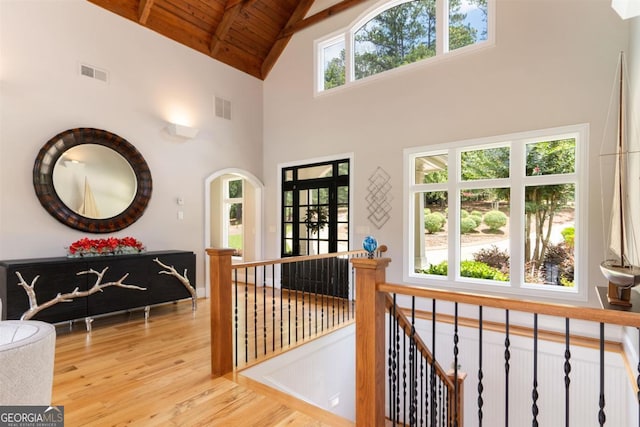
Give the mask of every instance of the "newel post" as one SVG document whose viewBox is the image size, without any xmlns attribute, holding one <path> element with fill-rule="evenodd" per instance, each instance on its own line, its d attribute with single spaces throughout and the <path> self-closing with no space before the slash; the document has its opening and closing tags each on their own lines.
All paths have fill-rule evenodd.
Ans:
<svg viewBox="0 0 640 427">
<path fill-rule="evenodd" d="M 211 327 L 210 333 L 211 337 L 211 371 L 214 378 L 224 375 L 233 371 L 232 323 L 232 293 L 231 270 L 233 249 L 206 249 L 210 263 L 210 303 L 211 311 L 210 315 Z"/>
<path fill-rule="evenodd" d="M 366 258 L 355 258 L 351 260 L 356 272 L 356 416 L 356 426 L 384 426 L 385 418 L 385 295 L 377 290 L 377 284 L 386 282 L 386 268 L 391 260 L 387 258 L 370 259 Z"/>
</svg>

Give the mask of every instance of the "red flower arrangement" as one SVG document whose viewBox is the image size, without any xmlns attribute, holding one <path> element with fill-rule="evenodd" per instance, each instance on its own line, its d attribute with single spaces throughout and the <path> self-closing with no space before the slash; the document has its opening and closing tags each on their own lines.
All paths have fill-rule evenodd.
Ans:
<svg viewBox="0 0 640 427">
<path fill-rule="evenodd" d="M 67 249 L 68 256 L 73 257 L 108 255 L 140 253 L 145 251 L 145 245 L 133 237 L 118 238 L 112 237 L 101 239 L 95 239 L 83 238 L 72 243 Z"/>
</svg>

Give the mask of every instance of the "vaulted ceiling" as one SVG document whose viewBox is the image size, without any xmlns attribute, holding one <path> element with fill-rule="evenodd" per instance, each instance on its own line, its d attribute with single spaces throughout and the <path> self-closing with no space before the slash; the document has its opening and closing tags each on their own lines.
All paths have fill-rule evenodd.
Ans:
<svg viewBox="0 0 640 427">
<path fill-rule="evenodd" d="M 264 80 L 285 48 L 290 39 L 296 32 L 367 0 L 343 0 L 310 16 L 306 16 L 315 0 L 87 0 L 95 4 L 209 56 L 239 70 Z"/>
</svg>

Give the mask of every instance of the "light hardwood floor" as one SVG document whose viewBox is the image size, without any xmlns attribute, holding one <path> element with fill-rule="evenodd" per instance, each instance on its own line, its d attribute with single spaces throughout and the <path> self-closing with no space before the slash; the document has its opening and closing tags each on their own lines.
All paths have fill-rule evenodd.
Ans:
<svg viewBox="0 0 640 427">
<path fill-rule="evenodd" d="M 66 426 L 297 426 L 354 426 L 351 422 L 236 374 L 212 380 L 210 373 L 209 300 L 199 299 L 197 312 L 192 313 L 190 300 L 152 308 L 149 320 L 145 322 L 143 312 L 139 311 L 95 319 L 92 332 L 87 333 L 82 322 L 77 322 L 71 330 L 66 326 L 58 326 L 53 392 L 53 405 L 64 405 Z"/>
</svg>

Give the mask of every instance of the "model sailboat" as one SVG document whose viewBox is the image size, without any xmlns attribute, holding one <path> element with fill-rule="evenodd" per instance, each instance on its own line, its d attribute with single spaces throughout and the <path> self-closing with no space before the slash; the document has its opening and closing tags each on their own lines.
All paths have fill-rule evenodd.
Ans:
<svg viewBox="0 0 640 427">
<path fill-rule="evenodd" d="M 100 218 L 99 211 L 92 191 L 91 190 L 87 177 L 85 177 L 84 186 L 84 190 L 83 199 L 81 205 L 78 210 L 78 213 L 88 218 L 94 218 L 92 219 Z"/>
<path fill-rule="evenodd" d="M 634 211 L 631 207 L 632 202 L 629 196 L 629 184 L 635 180 L 629 180 L 630 164 L 630 154 L 625 127 L 625 102 L 624 59 L 622 52 L 620 58 L 617 133 L 617 140 L 615 157 L 615 166 L 613 200 L 611 215 L 609 251 L 616 258 L 603 261 L 600 266 L 602 273 L 609 282 L 607 296 L 609 304 L 630 307 L 631 288 L 640 284 L 640 267 L 638 267 L 638 255 L 632 222 L 632 218 L 629 213 Z"/>
</svg>

